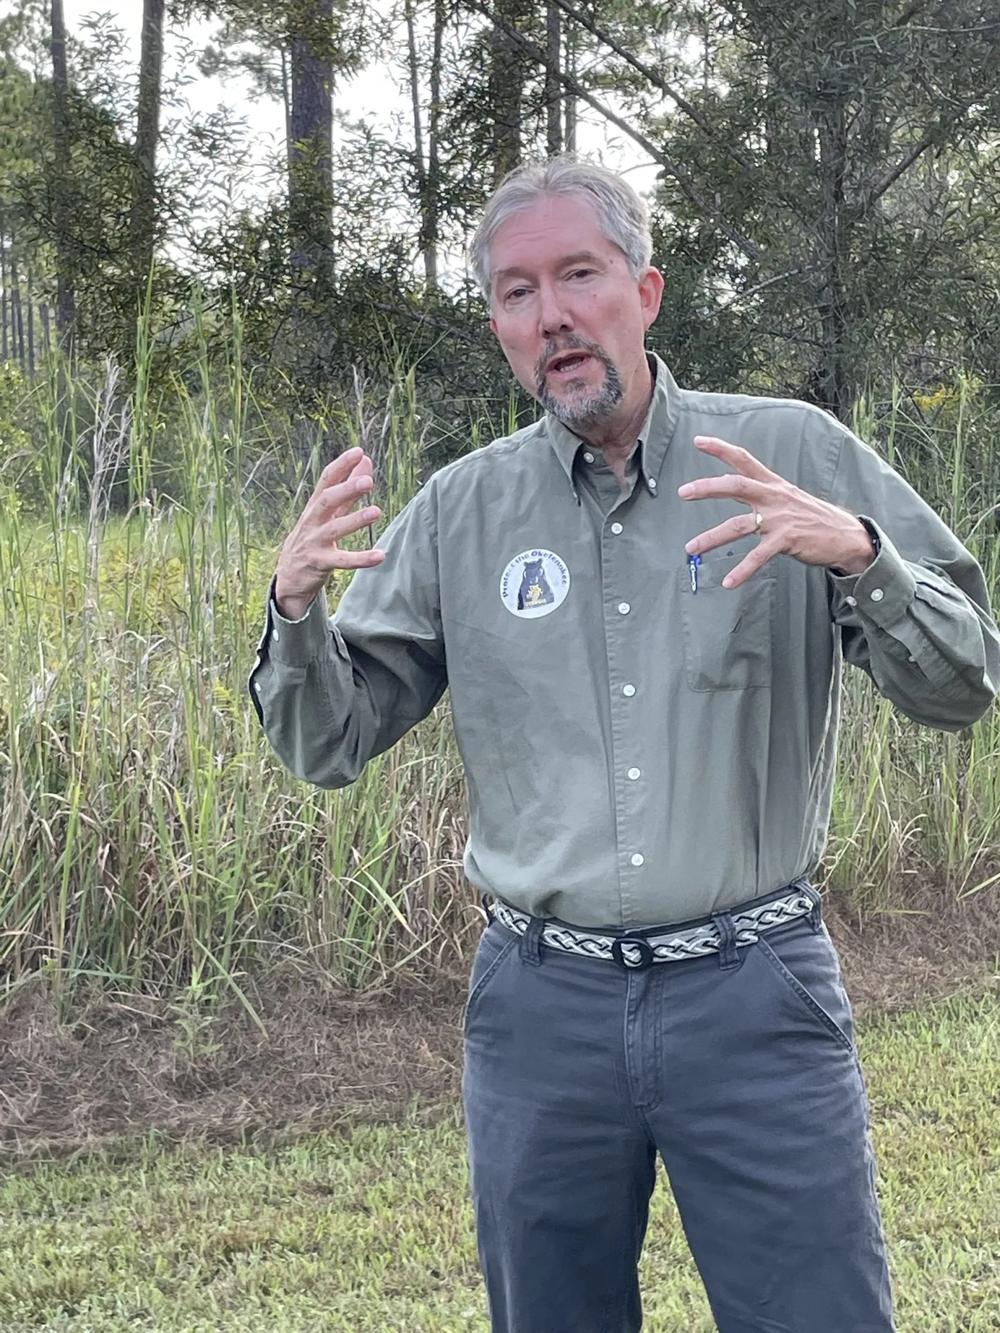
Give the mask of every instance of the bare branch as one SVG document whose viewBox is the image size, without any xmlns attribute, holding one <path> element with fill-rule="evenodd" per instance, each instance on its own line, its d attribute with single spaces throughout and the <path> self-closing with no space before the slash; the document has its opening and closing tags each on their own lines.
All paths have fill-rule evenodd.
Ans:
<svg viewBox="0 0 1000 1333">
<path fill-rule="evenodd" d="M 774 276 L 748 289 L 738 292 L 715 309 L 721 312 L 741 303 L 747 299 L 768 288 L 791 278 L 803 275 L 815 270 L 819 265 L 798 266 Z"/>
<path fill-rule="evenodd" d="M 704 218 L 713 222 L 728 239 L 746 256 L 756 261 L 761 259 L 762 253 L 756 244 L 719 216 L 709 205 L 688 173 L 651 140 L 597 99 L 578 81 L 562 71 L 557 72 L 561 83 L 578 98 L 586 102 L 602 116 L 644 149 L 678 185 L 687 199 Z M 545 52 L 495 13 L 481 0 L 469 0 L 469 7 L 481 14 L 519 46 L 530 58 L 543 67 L 547 64 Z"/>
<path fill-rule="evenodd" d="M 900 177 L 931 147 L 940 140 L 943 132 L 949 129 L 968 112 L 973 104 L 975 99 L 966 103 L 950 115 L 941 119 L 937 125 L 926 131 L 923 137 L 904 154 L 895 165 L 887 171 L 868 189 L 862 189 L 854 220 L 860 220 L 868 216 L 873 206 Z"/>
<path fill-rule="evenodd" d="M 552 0 L 560 9 L 614 52 L 668 98 L 711 138 L 718 140 L 718 133 L 696 107 L 667 83 L 651 68 L 617 43 L 613 36 L 599 26 L 591 19 L 564 0 Z M 727 141 L 724 145 L 726 153 L 747 171 L 753 171 L 756 165 L 739 149 Z"/>
</svg>

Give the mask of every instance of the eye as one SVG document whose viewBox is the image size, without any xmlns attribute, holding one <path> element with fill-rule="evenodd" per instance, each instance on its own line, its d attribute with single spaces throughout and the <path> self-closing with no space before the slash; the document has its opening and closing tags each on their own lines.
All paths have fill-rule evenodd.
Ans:
<svg viewBox="0 0 1000 1333">
<path fill-rule="evenodd" d="M 581 269 L 576 269 L 570 272 L 568 276 L 571 278 L 581 278 L 589 276 L 593 273 L 593 270 L 588 268 L 579 268 Z"/>
<path fill-rule="evenodd" d="M 505 303 L 517 302 L 522 299 L 528 290 L 526 287 L 516 287 L 505 293 L 504 299 Z"/>
</svg>

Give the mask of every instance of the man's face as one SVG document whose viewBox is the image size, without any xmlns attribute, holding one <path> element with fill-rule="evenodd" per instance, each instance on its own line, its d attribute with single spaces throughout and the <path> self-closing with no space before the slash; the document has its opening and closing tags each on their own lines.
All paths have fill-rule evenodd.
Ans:
<svg viewBox="0 0 1000 1333">
<path fill-rule="evenodd" d="M 648 269 L 638 280 L 630 274 L 624 253 L 602 234 L 594 207 L 585 199 L 573 196 L 549 196 L 510 217 L 497 229 L 490 246 L 492 328 L 519 383 L 573 430 L 586 431 L 634 410 L 636 394 L 648 391 L 643 335 L 658 313 L 663 281 L 656 269 Z"/>
</svg>

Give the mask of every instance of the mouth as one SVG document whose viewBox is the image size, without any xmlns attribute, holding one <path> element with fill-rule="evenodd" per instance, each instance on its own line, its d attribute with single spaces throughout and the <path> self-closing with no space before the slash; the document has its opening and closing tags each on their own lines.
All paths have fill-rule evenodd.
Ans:
<svg viewBox="0 0 1000 1333">
<path fill-rule="evenodd" d="M 576 350 L 563 353 L 551 358 L 546 367 L 545 372 L 546 378 L 551 377 L 557 380 L 571 378 L 585 370 L 594 359 L 589 352 Z"/>
</svg>

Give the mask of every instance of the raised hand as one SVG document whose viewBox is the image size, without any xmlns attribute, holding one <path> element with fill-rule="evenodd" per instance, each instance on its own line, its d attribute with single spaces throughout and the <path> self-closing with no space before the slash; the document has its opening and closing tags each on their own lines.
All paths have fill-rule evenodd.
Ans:
<svg viewBox="0 0 1000 1333">
<path fill-rule="evenodd" d="M 355 504 L 373 487 L 372 460 L 359 446 L 347 451 L 325 467 L 313 492 L 296 524 L 283 543 L 277 561 L 275 597 L 282 615 L 293 620 L 301 617 L 334 570 L 377 566 L 385 559 L 384 551 L 377 549 L 353 551 L 343 549 L 340 544 L 343 538 L 376 521 L 382 512 L 376 506 L 354 509 Z"/>
<path fill-rule="evenodd" d="M 786 554 L 807 564 L 830 566 L 850 575 L 862 572 L 875 557 L 870 535 L 857 517 L 799 488 L 771 471 L 744 448 L 715 437 L 695 436 L 693 444 L 703 452 L 716 457 L 732 469 L 731 475 L 703 478 L 682 485 L 677 492 L 682 499 L 727 498 L 747 503 L 751 512 L 735 516 L 693 538 L 684 547 L 689 555 L 700 554 L 733 540 L 757 533 L 759 544 L 722 580 L 724 588 L 740 586 L 777 554 Z"/>
</svg>

